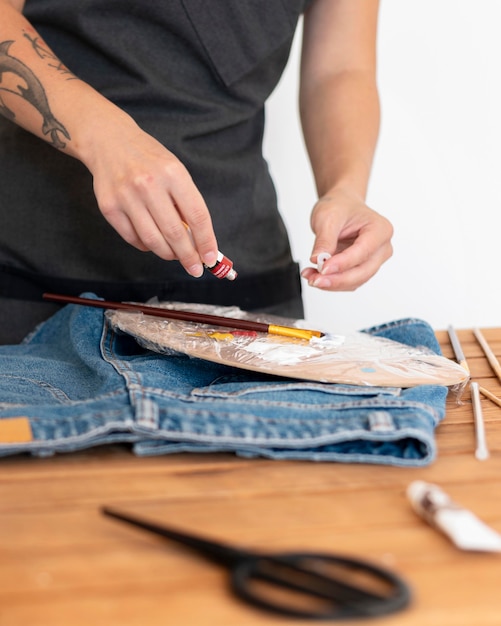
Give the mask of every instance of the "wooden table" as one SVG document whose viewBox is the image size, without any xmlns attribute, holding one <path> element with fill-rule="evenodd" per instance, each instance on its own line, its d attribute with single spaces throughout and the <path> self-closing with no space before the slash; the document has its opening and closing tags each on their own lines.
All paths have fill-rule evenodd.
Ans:
<svg viewBox="0 0 501 626">
<path fill-rule="evenodd" d="M 419 479 L 437 483 L 455 499 L 501 532 L 501 408 L 482 398 L 490 458 L 482 462 L 474 458 L 475 440 L 470 394 L 466 390 L 461 406 L 449 395 L 446 419 L 437 430 L 438 459 L 426 469 L 405 469 L 382 466 L 238 459 L 231 455 L 180 455 L 137 459 L 126 447 L 114 446 L 45 459 L 14 457 L 0 460 L 0 625 L 5 626 L 240 626 L 306 623 L 273 617 L 235 601 L 225 586 L 226 573 L 185 549 L 101 516 L 99 506 L 109 504 L 175 524 L 179 527 L 254 548 L 329 550 L 369 558 L 402 574 L 412 586 L 414 597 L 411 608 L 389 617 L 372 620 L 376 624 L 407 626 L 499 626 L 501 622 L 501 555 L 459 552 L 447 539 L 419 519 L 411 509 L 404 492 L 411 481 Z M 474 380 L 500 397 L 501 387 L 470 330 L 457 330 Z M 501 328 L 482 330 L 493 350 L 501 359 Z M 446 331 L 436 333 L 446 356 L 453 357 Z"/>
</svg>

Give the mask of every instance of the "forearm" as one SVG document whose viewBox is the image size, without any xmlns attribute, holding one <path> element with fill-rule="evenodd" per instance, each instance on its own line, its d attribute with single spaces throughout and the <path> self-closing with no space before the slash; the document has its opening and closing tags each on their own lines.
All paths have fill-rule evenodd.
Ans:
<svg viewBox="0 0 501 626">
<path fill-rule="evenodd" d="M 388 220 L 364 204 L 379 130 L 379 101 L 376 83 L 376 43 L 378 8 L 378 0 L 313 0 L 305 14 L 301 65 L 300 108 L 305 141 L 316 182 L 319 198 L 311 213 L 310 221 L 315 237 L 311 259 L 316 264 L 319 253 L 328 253 L 330 257 L 318 272 L 316 268 L 305 268 L 302 274 L 312 286 L 328 290 L 351 290 L 366 282 L 391 255 L 392 228 Z"/>
<path fill-rule="evenodd" d="M 92 137 L 99 136 L 99 131 L 106 127 L 106 119 L 111 116 L 128 124 L 133 124 L 131 118 L 84 82 L 78 79 L 57 57 L 32 26 L 12 3 L 0 0 L 0 113 L 62 151 L 81 160 L 88 165 L 92 157 Z"/>
<path fill-rule="evenodd" d="M 303 81 L 300 92 L 300 110 L 305 141 L 320 198 L 334 188 L 345 188 L 358 195 L 361 199 L 365 198 L 379 130 L 380 113 L 377 87 L 372 71 L 346 70 L 317 81 Z"/>
<path fill-rule="evenodd" d="M 312 286 L 331 291 L 355 289 L 368 280 L 391 255 L 392 226 L 388 221 L 365 204 L 368 184 L 379 128 L 379 100 L 373 74 L 360 71 L 346 71 L 327 79 L 321 84 L 302 91 L 301 99 L 304 134 L 316 182 L 319 198 L 312 211 L 310 221 L 315 238 L 311 259 L 315 264 L 320 253 L 327 252 L 331 257 L 318 272 L 315 268 L 306 268 L 302 274 Z"/>
<path fill-rule="evenodd" d="M 300 109 L 305 141 L 308 150 L 319 195 L 323 196 L 332 189 L 343 187 L 363 199 L 365 196 L 379 129 L 379 103 L 375 77 L 376 71 L 376 43 L 378 8 L 378 0 L 313 0 L 304 17 L 303 42 L 301 62 Z"/>
</svg>

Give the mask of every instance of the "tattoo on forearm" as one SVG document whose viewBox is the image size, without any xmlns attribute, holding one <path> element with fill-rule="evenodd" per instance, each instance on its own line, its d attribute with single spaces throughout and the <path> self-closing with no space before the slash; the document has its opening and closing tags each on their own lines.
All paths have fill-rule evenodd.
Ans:
<svg viewBox="0 0 501 626">
<path fill-rule="evenodd" d="M 38 110 L 43 119 L 42 132 L 55 148 L 61 149 L 67 146 L 63 139 L 71 140 L 70 136 L 64 125 L 55 118 L 51 111 L 43 85 L 30 68 L 21 61 L 8 53 L 13 41 L 9 40 L 0 43 L 0 91 L 8 92 L 22 98 Z M 1 85 L 6 74 L 12 74 L 23 81 L 12 88 Z M 11 120 L 15 120 L 15 113 L 9 109 L 0 95 L 0 113 Z"/>
<path fill-rule="evenodd" d="M 32 45 L 33 49 L 40 58 L 49 60 L 48 65 L 62 74 L 67 76 L 67 80 L 78 79 L 57 57 L 47 46 L 43 40 L 38 36 L 33 36 L 26 32 L 22 34 Z"/>
</svg>

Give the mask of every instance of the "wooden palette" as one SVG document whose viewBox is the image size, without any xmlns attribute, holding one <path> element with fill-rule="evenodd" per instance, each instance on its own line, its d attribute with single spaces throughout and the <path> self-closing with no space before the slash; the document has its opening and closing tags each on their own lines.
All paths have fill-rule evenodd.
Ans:
<svg viewBox="0 0 501 626">
<path fill-rule="evenodd" d="M 321 339 L 314 338 L 310 341 L 281 337 L 263 333 L 234 330 L 189 322 L 162 319 L 135 312 L 108 310 L 107 316 L 114 327 L 135 337 L 140 344 L 151 350 L 165 354 L 175 351 L 194 357 L 238 368 L 285 377 L 328 383 L 337 383 L 368 386 L 409 387 L 426 384 L 433 384 L 449 386 L 465 383 L 469 377 L 468 372 L 457 363 L 424 349 L 411 347 L 401 343 L 359 332 L 353 332 L 343 336 L 328 333 Z M 157 306 L 256 320 L 276 324 L 295 325 L 294 320 L 248 313 L 234 307 L 215 307 L 207 305 L 176 303 L 162 303 Z"/>
</svg>

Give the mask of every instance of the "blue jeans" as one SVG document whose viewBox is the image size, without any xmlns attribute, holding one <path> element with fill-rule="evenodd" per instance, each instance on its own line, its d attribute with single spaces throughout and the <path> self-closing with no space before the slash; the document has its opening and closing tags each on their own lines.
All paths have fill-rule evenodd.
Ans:
<svg viewBox="0 0 501 626">
<path fill-rule="evenodd" d="M 100 309 L 69 305 L 57 313 L 19 345 L 0 346 L 0 456 L 26 452 L 41 455 L 72 451 L 112 442 L 130 442 L 136 455 L 155 455 L 179 452 L 204 452 L 231 451 L 241 456 L 418 466 L 426 465 L 435 458 L 434 429 L 445 414 L 446 387 L 429 385 L 406 389 L 315 383 L 260 374 L 188 357 L 178 353 L 162 355 L 144 349 L 130 336 L 115 332 Z M 389 323 L 365 331 L 415 346 L 426 346 L 439 354 L 440 350 L 431 326 L 421 320 L 409 319 Z"/>
</svg>

